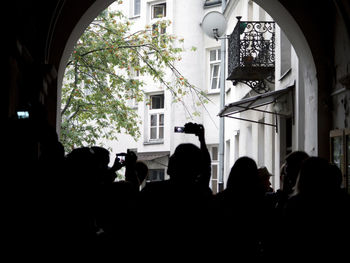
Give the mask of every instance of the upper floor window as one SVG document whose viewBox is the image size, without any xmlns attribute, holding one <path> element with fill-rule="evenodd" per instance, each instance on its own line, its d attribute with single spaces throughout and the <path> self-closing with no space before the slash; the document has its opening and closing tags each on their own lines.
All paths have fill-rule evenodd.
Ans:
<svg viewBox="0 0 350 263">
<path fill-rule="evenodd" d="M 155 95 L 151 95 L 150 98 L 149 120 L 149 138 L 151 141 L 158 140 L 163 140 L 164 136 L 164 94 L 159 94 Z"/>
<path fill-rule="evenodd" d="M 209 55 L 210 75 L 210 91 L 219 90 L 220 86 L 220 71 L 221 55 L 220 48 L 216 49 L 210 50 Z"/>
<path fill-rule="evenodd" d="M 164 94 L 160 94 L 158 95 L 154 95 L 150 96 L 150 103 L 151 101 L 150 108 L 151 110 L 158 109 L 164 109 Z"/>
<path fill-rule="evenodd" d="M 141 9 L 140 4 L 141 0 L 132 0 L 132 16 L 137 17 L 135 16 L 140 16 L 140 13 Z"/>
<path fill-rule="evenodd" d="M 166 3 L 158 3 L 160 4 L 155 4 L 151 6 L 151 18 L 154 19 L 161 18 L 166 16 Z"/>
<path fill-rule="evenodd" d="M 163 23 L 159 23 L 159 20 L 164 17 L 166 17 L 166 3 L 159 3 L 155 4 L 152 4 L 150 10 L 151 14 L 152 32 L 153 38 L 153 42 L 154 44 L 162 46 L 163 42 L 163 36 L 166 32 L 166 28 L 164 24 Z"/>
</svg>

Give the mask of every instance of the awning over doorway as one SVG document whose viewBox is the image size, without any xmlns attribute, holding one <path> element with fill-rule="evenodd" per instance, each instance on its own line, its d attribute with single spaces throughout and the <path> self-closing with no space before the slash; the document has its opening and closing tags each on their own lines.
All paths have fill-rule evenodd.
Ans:
<svg viewBox="0 0 350 263">
<path fill-rule="evenodd" d="M 227 117 L 236 119 L 246 121 L 263 124 L 275 127 L 277 128 L 277 124 L 267 123 L 257 121 L 249 119 L 246 119 L 234 116 L 233 115 L 249 110 L 252 110 L 265 113 L 273 114 L 277 116 L 281 116 L 288 117 L 291 115 L 290 114 L 286 114 L 282 111 L 279 112 L 275 110 L 271 111 L 259 109 L 259 107 L 274 103 L 288 102 L 289 98 L 291 103 L 293 104 L 293 95 L 294 85 L 293 85 L 286 88 L 279 90 L 268 92 L 252 97 L 251 97 L 234 102 L 227 105 L 219 112 L 218 116 L 223 117 Z M 291 113 L 293 118 L 293 105 L 291 106 Z"/>
<path fill-rule="evenodd" d="M 137 154 L 138 160 L 143 161 L 149 161 L 157 159 L 163 157 L 168 156 L 170 155 L 170 151 L 159 151 L 157 152 L 138 152 Z"/>
</svg>

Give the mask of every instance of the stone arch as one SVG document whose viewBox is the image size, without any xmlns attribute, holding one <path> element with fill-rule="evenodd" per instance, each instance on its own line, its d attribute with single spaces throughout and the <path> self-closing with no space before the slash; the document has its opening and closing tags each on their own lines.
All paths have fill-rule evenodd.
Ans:
<svg viewBox="0 0 350 263">
<path fill-rule="evenodd" d="M 315 133 L 318 129 L 318 83 L 316 66 L 311 49 L 303 32 L 296 21 L 285 7 L 278 0 L 252 0 L 268 12 L 284 31 L 294 48 L 300 60 L 301 68 L 298 70 L 303 74 L 300 75 L 306 88 L 304 90 L 305 105 L 304 120 L 302 125 L 298 130 L 300 140 L 303 140 L 302 144 L 307 152 L 316 155 L 318 154 L 318 137 Z M 69 36 L 64 48 L 60 61 L 58 69 L 57 82 L 57 105 L 56 126 L 59 133 L 61 117 L 60 116 L 61 89 L 65 66 L 73 49 L 75 44 L 86 28 L 100 12 L 107 8 L 114 0 L 96 0 L 81 17 Z M 305 130 L 307 133 L 303 134 Z"/>
<path fill-rule="evenodd" d="M 267 12 L 268 12 L 284 32 L 288 38 L 295 50 L 299 59 L 299 76 L 302 80 L 301 83 L 305 85 L 299 88 L 305 93 L 300 97 L 303 97 L 305 101 L 299 102 L 305 105 L 300 105 L 300 108 L 296 104 L 297 110 L 296 114 L 305 114 L 302 116 L 295 116 L 299 117 L 303 120 L 299 125 L 297 137 L 299 141 L 298 144 L 303 146 L 304 150 L 313 155 L 318 155 L 318 134 L 316 133 L 318 125 L 318 83 L 316 66 L 312 52 L 308 42 L 302 30 L 290 13 L 278 0 L 253 0 Z M 299 112 L 297 111 L 302 108 L 304 112 Z"/>
</svg>

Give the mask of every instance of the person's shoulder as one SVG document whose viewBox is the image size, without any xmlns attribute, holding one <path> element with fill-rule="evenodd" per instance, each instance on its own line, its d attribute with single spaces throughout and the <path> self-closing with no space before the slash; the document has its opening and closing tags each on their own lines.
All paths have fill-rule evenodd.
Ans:
<svg viewBox="0 0 350 263">
<path fill-rule="evenodd" d="M 150 182 L 146 183 L 146 186 L 140 191 L 143 193 L 156 192 L 163 191 L 169 188 L 170 186 L 169 180 L 166 180 L 162 181 L 158 181 Z"/>
</svg>

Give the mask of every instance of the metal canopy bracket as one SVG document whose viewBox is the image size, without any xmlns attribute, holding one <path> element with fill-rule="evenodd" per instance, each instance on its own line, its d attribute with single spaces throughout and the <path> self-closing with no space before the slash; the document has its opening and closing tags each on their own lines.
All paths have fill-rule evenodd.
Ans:
<svg viewBox="0 0 350 263">
<path fill-rule="evenodd" d="M 270 126 L 275 127 L 277 133 L 278 131 L 278 116 L 284 117 L 288 117 L 291 115 L 285 113 L 273 111 L 263 110 L 258 108 L 274 103 L 281 103 L 281 101 L 288 101 L 290 98 L 291 106 L 290 104 L 292 118 L 294 118 L 294 112 L 293 97 L 294 85 L 281 90 L 273 91 L 252 97 L 247 98 L 236 102 L 231 103 L 225 106 L 218 116 L 223 117 L 228 117 L 234 119 L 256 123 Z M 271 114 L 275 115 L 275 124 L 258 121 L 239 117 L 233 115 L 243 112 L 248 110 L 251 110 L 264 113 Z M 291 98 L 287 97 L 287 98 L 284 97 L 291 95 Z"/>
</svg>

